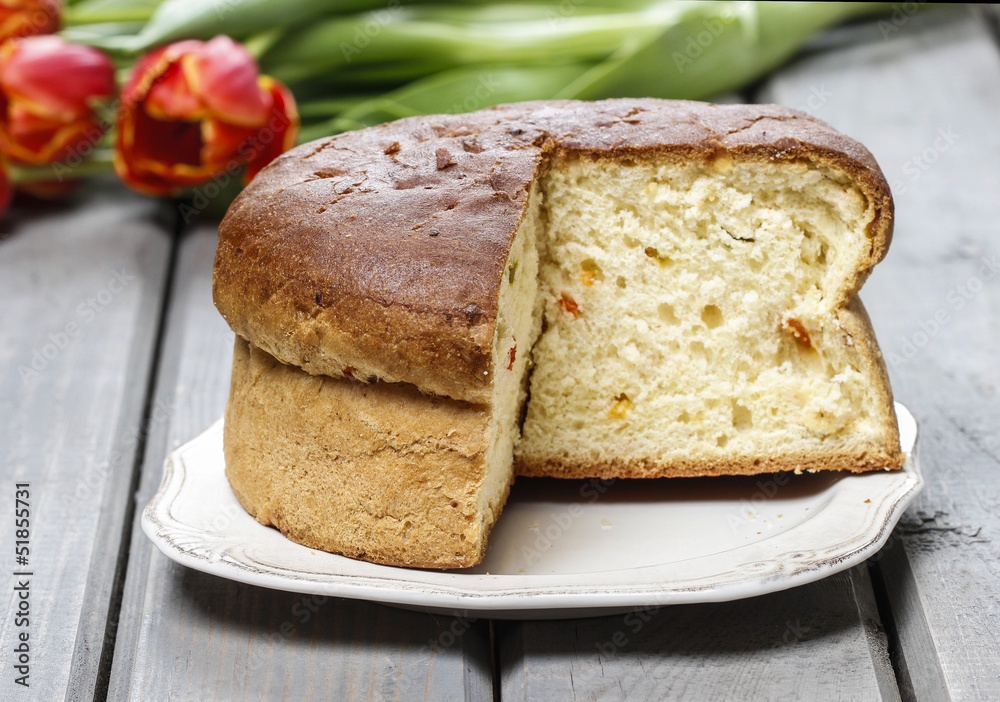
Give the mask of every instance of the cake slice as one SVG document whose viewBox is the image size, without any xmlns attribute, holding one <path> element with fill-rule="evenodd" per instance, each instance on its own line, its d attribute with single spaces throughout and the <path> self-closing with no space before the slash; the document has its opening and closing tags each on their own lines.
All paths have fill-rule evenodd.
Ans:
<svg viewBox="0 0 1000 702">
<path fill-rule="evenodd" d="M 820 162 L 721 157 L 710 161 L 662 157 L 655 159 L 562 157 L 541 177 L 541 218 L 546 224 L 541 249 L 539 301 L 545 329 L 534 349 L 530 400 L 517 455 L 520 474 L 568 477 L 643 477 L 756 473 L 783 470 L 868 470 L 899 466 L 898 442 L 889 386 L 874 335 L 856 291 L 872 257 L 872 200 L 852 178 Z"/>
<path fill-rule="evenodd" d="M 214 285 L 215 302 L 238 336 L 224 440 L 229 483 L 250 514 L 306 545 L 381 563 L 441 568 L 471 566 L 480 561 L 515 474 L 567 477 L 660 477 L 796 471 L 896 469 L 902 462 L 890 390 L 873 332 L 856 293 L 890 243 L 892 198 L 873 158 L 862 146 L 802 113 L 775 106 L 722 106 L 662 100 L 612 100 L 596 103 L 565 101 L 504 106 L 465 115 L 414 118 L 314 142 L 285 154 L 262 172 L 235 202 L 221 226 Z"/>
</svg>

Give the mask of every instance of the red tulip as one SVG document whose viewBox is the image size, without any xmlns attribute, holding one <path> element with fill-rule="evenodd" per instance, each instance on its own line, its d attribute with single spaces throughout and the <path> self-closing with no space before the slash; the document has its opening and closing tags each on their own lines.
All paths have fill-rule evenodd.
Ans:
<svg viewBox="0 0 1000 702">
<path fill-rule="evenodd" d="M 208 181 L 217 176 L 245 167 L 244 177 L 247 181 L 261 168 L 295 143 L 298 121 L 294 99 L 285 86 L 270 77 L 260 76 L 254 58 L 239 44 L 223 35 L 206 42 L 194 40 L 177 42 L 147 54 L 137 64 L 122 94 L 122 103 L 117 118 L 118 137 L 115 154 L 115 168 L 123 182 L 144 193 L 163 195 Z"/>
<path fill-rule="evenodd" d="M 68 43 L 56 36 L 38 36 L 11 40 L 0 46 L 0 149 L 12 160 L 32 164 L 45 164 L 64 159 L 71 154 L 86 155 L 100 139 L 106 128 L 94 111 L 95 103 L 112 98 L 115 89 L 114 68 L 109 58 L 92 47 Z"/>
<path fill-rule="evenodd" d="M 9 38 L 48 34 L 58 31 L 60 25 L 61 7 L 59 0 L 0 0 L 0 41 Z"/>
</svg>

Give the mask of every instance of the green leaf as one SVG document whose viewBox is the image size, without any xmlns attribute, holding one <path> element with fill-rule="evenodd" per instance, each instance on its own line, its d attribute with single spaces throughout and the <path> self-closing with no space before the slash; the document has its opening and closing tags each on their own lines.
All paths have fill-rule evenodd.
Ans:
<svg viewBox="0 0 1000 702">
<path fill-rule="evenodd" d="M 137 36 L 129 38 L 126 44 L 132 51 L 140 52 L 169 41 L 189 38 L 208 39 L 218 34 L 226 34 L 238 39 L 281 26 L 289 26 L 320 14 L 356 12 L 373 7 L 384 6 L 383 0 L 254 0 L 164 0 L 148 23 Z"/>
<path fill-rule="evenodd" d="M 561 93 L 559 97 L 586 99 L 631 96 L 701 99 L 738 88 L 776 68 L 801 48 L 816 31 L 852 16 L 882 9 L 876 3 L 760 3 L 678 3 L 663 10 L 681 13 L 650 24 L 658 28 L 657 35 L 627 44 L 620 51 Z"/>
<path fill-rule="evenodd" d="M 261 56 L 262 70 L 286 82 L 294 82 L 359 66 L 406 65 L 424 66 L 431 70 L 474 64 L 514 63 L 527 65 L 544 62 L 562 63 L 603 58 L 615 51 L 633 34 L 644 30 L 645 13 L 599 8 L 578 9 L 566 17 L 558 16 L 555 7 L 498 3 L 484 7 L 396 6 L 360 15 L 328 18 L 288 33 Z"/>
<path fill-rule="evenodd" d="M 137 22 L 146 22 L 151 18 L 160 4 L 164 0 L 82 0 L 64 8 L 63 16 L 64 26 L 71 27 L 83 24 Z M 135 32 L 126 32 L 130 34 Z"/>
<path fill-rule="evenodd" d="M 145 24 L 141 21 L 132 22 L 113 22 L 91 23 L 67 27 L 60 32 L 61 36 L 69 42 L 85 44 L 109 51 L 116 52 L 126 51 L 130 36 L 140 31 Z M 131 56 L 127 57 L 131 64 Z"/>
<path fill-rule="evenodd" d="M 515 66 L 501 65 L 455 68 L 411 83 L 404 87 L 365 101 L 344 111 L 338 116 L 324 123 L 303 128 L 300 133 L 300 142 L 306 142 L 329 134 L 355 129 L 405 117 L 427 114 L 468 112 L 499 104 L 552 97 L 588 69 L 588 64 L 569 64 L 561 66 Z"/>
</svg>

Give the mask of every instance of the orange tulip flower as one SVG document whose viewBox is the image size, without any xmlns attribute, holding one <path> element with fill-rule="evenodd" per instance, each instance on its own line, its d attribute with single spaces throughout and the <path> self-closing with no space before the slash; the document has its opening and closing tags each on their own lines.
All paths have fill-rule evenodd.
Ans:
<svg viewBox="0 0 1000 702">
<path fill-rule="evenodd" d="M 0 41 L 9 38 L 48 34 L 58 31 L 60 25 L 62 5 L 58 0 L 0 0 Z"/>
<path fill-rule="evenodd" d="M 122 93 L 122 102 L 116 119 L 118 134 L 114 159 L 117 173 L 126 184 L 142 192 L 163 196 L 243 168 L 246 182 L 276 156 L 294 145 L 298 126 L 298 117 L 293 96 L 283 84 L 269 77 L 259 75 L 257 64 L 245 48 L 224 35 L 205 42 L 194 40 L 182 41 L 157 49 L 140 59 Z"/>
<path fill-rule="evenodd" d="M 99 51 L 90 47 L 69 43 L 56 36 L 38 36 L 9 40 L 0 47 L 0 150 L 14 161 L 31 164 L 45 164 L 64 159 L 71 154 L 86 155 L 100 139 L 106 128 L 93 109 L 99 102 L 109 100 L 115 92 L 114 67 L 109 58 Z"/>
</svg>

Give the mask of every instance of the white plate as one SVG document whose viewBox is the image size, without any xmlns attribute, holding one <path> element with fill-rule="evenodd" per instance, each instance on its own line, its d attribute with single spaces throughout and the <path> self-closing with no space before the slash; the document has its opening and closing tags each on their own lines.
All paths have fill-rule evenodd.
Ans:
<svg viewBox="0 0 1000 702">
<path fill-rule="evenodd" d="M 908 409 L 897 403 L 902 449 L 909 455 L 904 470 L 856 475 L 833 473 L 663 480 L 573 481 L 519 478 L 493 534 L 484 563 L 472 570 L 436 571 L 375 565 L 307 548 L 285 539 L 277 530 L 260 525 L 241 508 L 224 475 L 221 421 L 167 457 L 162 485 L 142 515 L 143 530 L 161 551 L 176 562 L 218 576 L 280 590 L 372 600 L 406 607 L 494 617 L 557 618 L 594 615 L 622 608 L 741 599 L 809 583 L 858 564 L 881 548 L 901 515 L 923 487 L 915 451 L 917 426 Z"/>
</svg>

